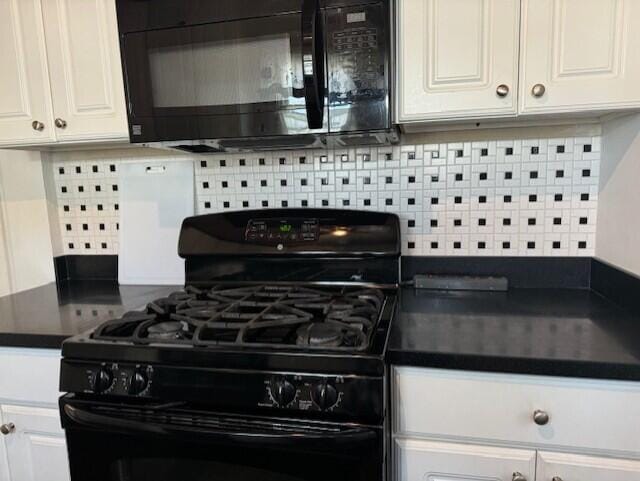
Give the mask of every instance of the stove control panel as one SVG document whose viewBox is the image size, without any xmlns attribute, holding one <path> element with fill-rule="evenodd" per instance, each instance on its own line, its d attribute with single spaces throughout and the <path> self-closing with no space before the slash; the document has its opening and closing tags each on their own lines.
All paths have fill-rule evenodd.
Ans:
<svg viewBox="0 0 640 481">
<path fill-rule="evenodd" d="M 247 224 L 245 231 L 245 241 L 253 243 L 276 244 L 285 244 L 314 241 L 318 240 L 319 230 L 319 220 L 316 218 L 291 219 L 281 218 L 273 218 L 271 219 L 251 219 Z"/>
<path fill-rule="evenodd" d="M 81 373 L 77 382 L 84 378 L 84 380 L 76 391 L 86 393 L 110 395 L 123 395 L 144 396 L 149 394 L 152 383 L 153 371 L 153 366 L 137 365 L 121 365 L 117 363 L 102 363 L 98 366 L 92 365 L 86 366 Z"/>
<path fill-rule="evenodd" d="M 341 376 L 333 377 L 322 377 L 316 378 L 308 376 L 292 376 L 273 377 L 264 381 L 265 387 L 265 398 L 258 405 L 262 407 L 282 408 L 306 411 L 339 411 L 341 407 L 349 389 L 345 387 L 345 378 Z"/>
<path fill-rule="evenodd" d="M 61 390 L 65 392 L 125 398 L 141 398 L 150 400 L 196 402 L 216 407 L 238 411 L 261 409 L 279 414 L 301 412 L 345 419 L 377 420 L 384 414 L 384 378 L 349 375 L 300 374 L 280 372 L 231 370 L 201 367 L 119 362 L 80 361 L 63 359 L 61 373 Z"/>
</svg>

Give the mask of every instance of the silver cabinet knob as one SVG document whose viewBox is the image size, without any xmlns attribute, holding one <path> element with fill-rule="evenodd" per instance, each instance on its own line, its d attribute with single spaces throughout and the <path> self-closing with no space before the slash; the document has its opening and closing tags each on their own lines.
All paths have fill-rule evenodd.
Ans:
<svg viewBox="0 0 640 481">
<path fill-rule="evenodd" d="M 509 93 L 509 88 L 506 84 L 502 84 L 497 87 L 496 92 L 497 96 L 502 98 L 506 97 Z"/>
<path fill-rule="evenodd" d="M 545 425 L 549 422 L 550 418 L 549 414 L 547 412 L 540 410 L 536 410 L 533 414 L 533 419 L 536 424 L 541 426 Z"/>
<path fill-rule="evenodd" d="M 12 423 L 8 423 L 6 424 L 0 425 L 0 432 L 4 435 L 8 435 L 15 431 L 15 425 Z"/>
<path fill-rule="evenodd" d="M 66 128 L 67 124 L 68 123 L 64 120 L 60 118 L 56 118 L 54 122 L 56 127 L 62 129 Z"/>
<path fill-rule="evenodd" d="M 534 97 L 539 98 L 543 96 L 545 94 L 546 90 L 545 86 L 542 84 L 535 84 L 533 87 L 531 92 Z"/>
<path fill-rule="evenodd" d="M 34 120 L 31 125 L 32 125 L 32 128 L 37 131 L 41 131 L 43 130 L 45 126 L 44 123 L 40 122 L 41 121 Z"/>
<path fill-rule="evenodd" d="M 512 477 L 512 481 L 527 481 L 527 478 L 519 472 L 514 472 Z"/>
</svg>

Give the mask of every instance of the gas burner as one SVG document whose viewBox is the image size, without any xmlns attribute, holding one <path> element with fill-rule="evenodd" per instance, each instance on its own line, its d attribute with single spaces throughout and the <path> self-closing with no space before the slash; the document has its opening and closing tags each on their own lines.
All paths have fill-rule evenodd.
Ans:
<svg viewBox="0 0 640 481">
<path fill-rule="evenodd" d="M 169 339 L 179 339 L 181 338 L 186 326 L 184 323 L 176 321 L 167 321 L 151 325 L 147 329 L 147 337 L 151 339 L 160 339 L 164 340 Z"/>
<path fill-rule="evenodd" d="M 190 287 L 148 304 L 145 312 L 133 312 L 100 326 L 93 334 L 94 340 L 127 341 L 138 344 L 155 343 L 188 344 L 205 347 L 224 345 L 238 345 L 271 348 L 354 350 L 366 349 L 377 324 L 384 301 L 384 294 L 378 289 L 346 286 L 338 287 L 331 286 L 303 287 L 295 285 L 266 285 L 237 286 L 216 285 L 208 289 Z"/>
<path fill-rule="evenodd" d="M 342 345 L 344 340 L 344 334 L 342 329 L 337 324 L 321 323 L 311 323 L 300 327 L 297 331 L 297 335 L 296 344 L 303 346 L 314 346 L 337 347 Z"/>
</svg>

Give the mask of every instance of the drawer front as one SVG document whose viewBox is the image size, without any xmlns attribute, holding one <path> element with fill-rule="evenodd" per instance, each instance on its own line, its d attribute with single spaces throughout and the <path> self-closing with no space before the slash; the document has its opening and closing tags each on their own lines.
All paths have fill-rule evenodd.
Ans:
<svg viewBox="0 0 640 481">
<path fill-rule="evenodd" d="M 0 412 L 4 423 L 13 423 L 16 427 L 16 432 L 37 433 L 64 437 L 64 432 L 62 428 L 58 409 L 16 405 L 5 404 L 0 406 Z"/>
<path fill-rule="evenodd" d="M 8 348 L 1 348 L 0 353 L 0 400 L 12 402 L 21 402 L 42 404 L 56 406 L 59 395 L 60 350 L 43 349 Z"/>
<path fill-rule="evenodd" d="M 569 454 L 545 452 L 541 451 L 538 455 L 537 462 L 537 479 L 542 481 L 640 481 L 640 461 Z"/>
<path fill-rule="evenodd" d="M 395 432 L 400 434 L 439 437 L 452 437 L 470 440 L 492 440 L 512 443 L 531 443 L 543 446 L 558 446 L 640 454 L 640 439 L 637 422 L 640 418 L 640 383 L 481 373 L 403 367 L 394 369 L 394 406 Z M 549 415 L 548 424 L 540 426 L 534 422 L 533 416 L 538 409 Z"/>
<path fill-rule="evenodd" d="M 396 481 L 511 481 L 515 479 L 533 481 L 535 476 L 536 454 L 535 450 L 527 450 L 425 441 L 420 439 L 395 439 L 395 462 L 396 470 L 395 477 Z"/>
</svg>

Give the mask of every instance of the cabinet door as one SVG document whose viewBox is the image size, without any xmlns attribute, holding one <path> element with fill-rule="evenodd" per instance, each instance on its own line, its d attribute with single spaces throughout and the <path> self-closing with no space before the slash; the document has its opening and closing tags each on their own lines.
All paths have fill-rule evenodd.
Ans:
<svg viewBox="0 0 640 481">
<path fill-rule="evenodd" d="M 15 426 L 14 431 L 4 437 L 8 461 L 8 468 L 11 481 L 66 481 L 70 479 L 66 446 L 64 434 L 60 426 L 59 415 L 57 409 L 49 409 L 10 405 L 1 406 L 3 423 L 11 423 Z"/>
<path fill-rule="evenodd" d="M 523 11 L 521 69 L 521 113 L 567 112 L 591 110 L 605 110 L 640 106 L 640 2 L 636 0 L 523 0 Z M 544 93 L 539 89 L 537 97 L 533 90 L 536 85 L 544 86 Z"/>
<path fill-rule="evenodd" d="M 9 474 L 9 468 L 4 436 L 0 435 L 0 481 L 10 481 Z M 4 423 L 1 410 L 0 411 L 0 426 Z"/>
<path fill-rule="evenodd" d="M 43 5 L 49 64 L 54 116 L 65 126 L 56 126 L 56 133 L 59 141 L 81 141 L 119 139 L 128 139 L 128 131 L 124 97 L 124 89 L 114 0 L 47 0 Z"/>
<path fill-rule="evenodd" d="M 510 481 L 518 479 L 514 473 L 520 473 L 527 481 L 534 481 L 536 452 L 532 450 L 526 450 L 462 444 L 447 443 L 413 439 L 395 439 L 395 481 Z"/>
<path fill-rule="evenodd" d="M 398 121 L 405 122 L 467 117 L 486 117 L 515 115 L 517 108 L 517 75 L 520 0 L 398 0 Z M 508 90 L 498 94 L 499 86 L 505 86 Z"/>
<path fill-rule="evenodd" d="M 0 146 L 7 145 L 35 144 L 55 141 L 55 133 L 51 121 L 51 101 L 46 59 L 46 52 L 40 0 L 0 0 Z"/>
<path fill-rule="evenodd" d="M 640 461 L 579 455 L 562 453 L 538 452 L 537 471 L 537 480 L 543 481 L 640 481 Z"/>
</svg>

